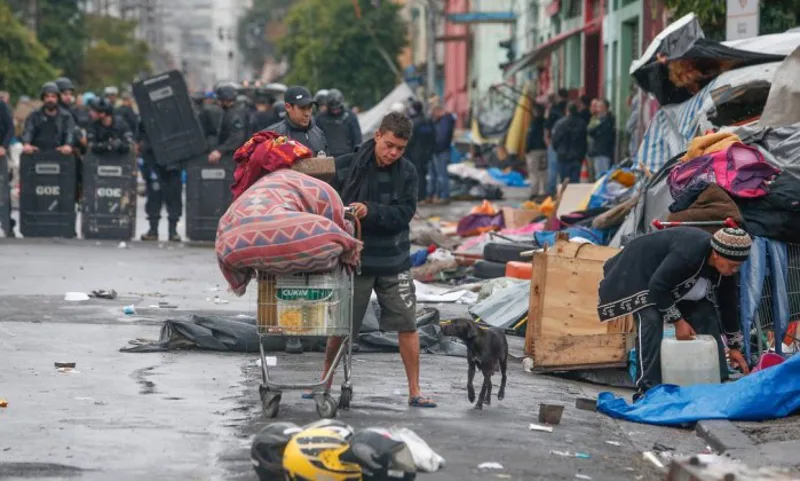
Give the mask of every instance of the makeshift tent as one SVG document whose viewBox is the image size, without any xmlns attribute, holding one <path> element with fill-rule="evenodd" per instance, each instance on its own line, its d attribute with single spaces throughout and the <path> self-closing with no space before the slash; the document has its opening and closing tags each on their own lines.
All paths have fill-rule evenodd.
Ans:
<svg viewBox="0 0 800 481">
<path fill-rule="evenodd" d="M 705 39 L 704 34 L 694 14 L 688 14 L 662 31 L 650 45 L 643 56 L 631 65 L 630 72 L 637 84 L 644 90 L 653 94 L 663 106 L 686 101 L 720 74 L 736 68 L 783 60 L 786 54 L 758 52 L 731 47 L 721 43 Z"/>
<path fill-rule="evenodd" d="M 358 119 L 362 134 L 365 139 L 371 137 L 378 128 L 384 116 L 389 112 L 392 105 L 399 102 L 406 103 L 408 99 L 416 97 L 410 87 L 405 83 L 401 83 L 377 104 L 371 109 L 365 112 L 358 114 Z"/>
</svg>

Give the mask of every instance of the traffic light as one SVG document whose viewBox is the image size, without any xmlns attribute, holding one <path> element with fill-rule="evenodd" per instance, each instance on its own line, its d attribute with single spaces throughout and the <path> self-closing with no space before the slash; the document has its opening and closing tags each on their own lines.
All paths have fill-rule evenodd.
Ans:
<svg viewBox="0 0 800 481">
<path fill-rule="evenodd" d="M 516 57 L 516 54 L 514 46 L 514 42 L 512 38 L 510 39 L 498 42 L 498 44 L 502 49 L 506 50 L 506 55 L 507 61 L 498 65 L 501 70 L 506 70 L 514 61 Z"/>
</svg>

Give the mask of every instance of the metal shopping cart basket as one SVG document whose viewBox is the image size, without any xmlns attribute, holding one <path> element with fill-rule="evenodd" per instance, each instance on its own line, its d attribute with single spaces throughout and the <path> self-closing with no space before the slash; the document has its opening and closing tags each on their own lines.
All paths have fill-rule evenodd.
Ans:
<svg viewBox="0 0 800 481">
<path fill-rule="evenodd" d="M 277 416 L 283 390 L 312 390 L 318 416 L 325 418 L 334 418 L 339 408 L 348 410 L 353 391 L 351 382 L 353 321 L 353 280 L 356 273 L 345 266 L 326 273 L 276 275 L 258 272 L 258 298 L 257 317 L 262 377 L 262 383 L 259 389 L 263 412 L 269 419 Z M 330 368 L 320 382 L 303 383 L 277 382 L 270 378 L 269 368 L 265 354 L 264 345 L 266 339 L 273 336 L 296 337 L 342 337 L 342 342 Z M 344 373 L 344 380 L 338 402 L 330 395 L 329 383 L 341 363 Z M 354 223 L 356 236 L 360 239 L 360 224 L 346 208 L 347 219 Z"/>
</svg>

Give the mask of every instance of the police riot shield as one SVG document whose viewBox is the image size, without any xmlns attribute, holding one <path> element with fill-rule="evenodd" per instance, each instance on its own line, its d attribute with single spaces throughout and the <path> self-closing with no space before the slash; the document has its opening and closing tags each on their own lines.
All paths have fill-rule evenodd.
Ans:
<svg viewBox="0 0 800 481">
<path fill-rule="evenodd" d="M 0 156 L 0 234 L 2 234 L 6 237 L 10 237 L 11 233 L 11 228 L 10 224 L 11 218 L 11 208 L 10 185 L 8 165 L 8 160 L 7 156 Z"/>
<path fill-rule="evenodd" d="M 200 156 L 189 161 L 187 168 L 187 181 L 186 232 L 189 239 L 195 241 L 214 241 L 219 221 L 231 203 L 232 195 L 230 187 L 233 183 L 233 173 L 235 169 L 235 164 L 231 156 L 224 156 L 218 164 L 210 164 L 205 156 Z"/>
<path fill-rule="evenodd" d="M 99 154 L 89 152 L 83 159 L 83 194 L 81 228 L 83 237 L 89 239 L 127 240 L 134 237 L 137 211 L 137 171 L 135 155 L 133 152 L 126 153 L 106 152 Z"/>
<path fill-rule="evenodd" d="M 172 71 L 133 84 L 133 91 L 147 136 L 156 158 L 163 165 L 173 164 L 189 159 L 207 152 L 205 136 L 192 106 L 186 83 L 181 73 L 177 71 Z"/>
<path fill-rule="evenodd" d="M 30 154 L 22 154 L 20 162 L 20 233 L 26 237 L 55 237 L 74 238 L 76 233 L 75 229 L 76 213 L 75 206 L 77 185 L 76 178 L 77 161 L 74 156 L 62 154 L 56 151 L 41 151 Z"/>
</svg>

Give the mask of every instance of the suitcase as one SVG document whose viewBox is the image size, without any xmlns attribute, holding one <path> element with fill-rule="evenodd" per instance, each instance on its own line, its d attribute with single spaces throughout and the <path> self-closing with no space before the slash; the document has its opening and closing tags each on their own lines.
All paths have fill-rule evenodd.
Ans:
<svg viewBox="0 0 800 481">
<path fill-rule="evenodd" d="M 217 165 L 208 163 L 206 155 L 190 160 L 187 166 L 186 227 L 187 237 L 193 241 L 214 241 L 220 219 L 227 210 L 232 200 L 231 188 L 235 164 L 231 156 L 223 157 Z"/>
<path fill-rule="evenodd" d="M 207 152 L 206 139 L 192 105 L 185 80 L 179 71 L 171 71 L 133 84 L 133 92 L 147 136 L 155 156 L 159 163 L 165 165 L 176 164 Z"/>
<path fill-rule="evenodd" d="M 100 154 L 89 153 L 83 160 L 83 194 L 81 228 L 83 238 L 90 239 L 128 240 L 135 236 L 135 229 L 137 209 L 137 171 L 135 155 L 131 152 L 125 154 L 109 152 Z"/>
<path fill-rule="evenodd" d="M 75 229 L 76 213 L 75 206 L 77 185 L 76 178 L 77 160 L 72 156 L 64 155 L 56 151 L 22 154 L 20 162 L 20 232 L 25 237 L 55 237 L 74 238 L 76 233 Z"/>
</svg>

